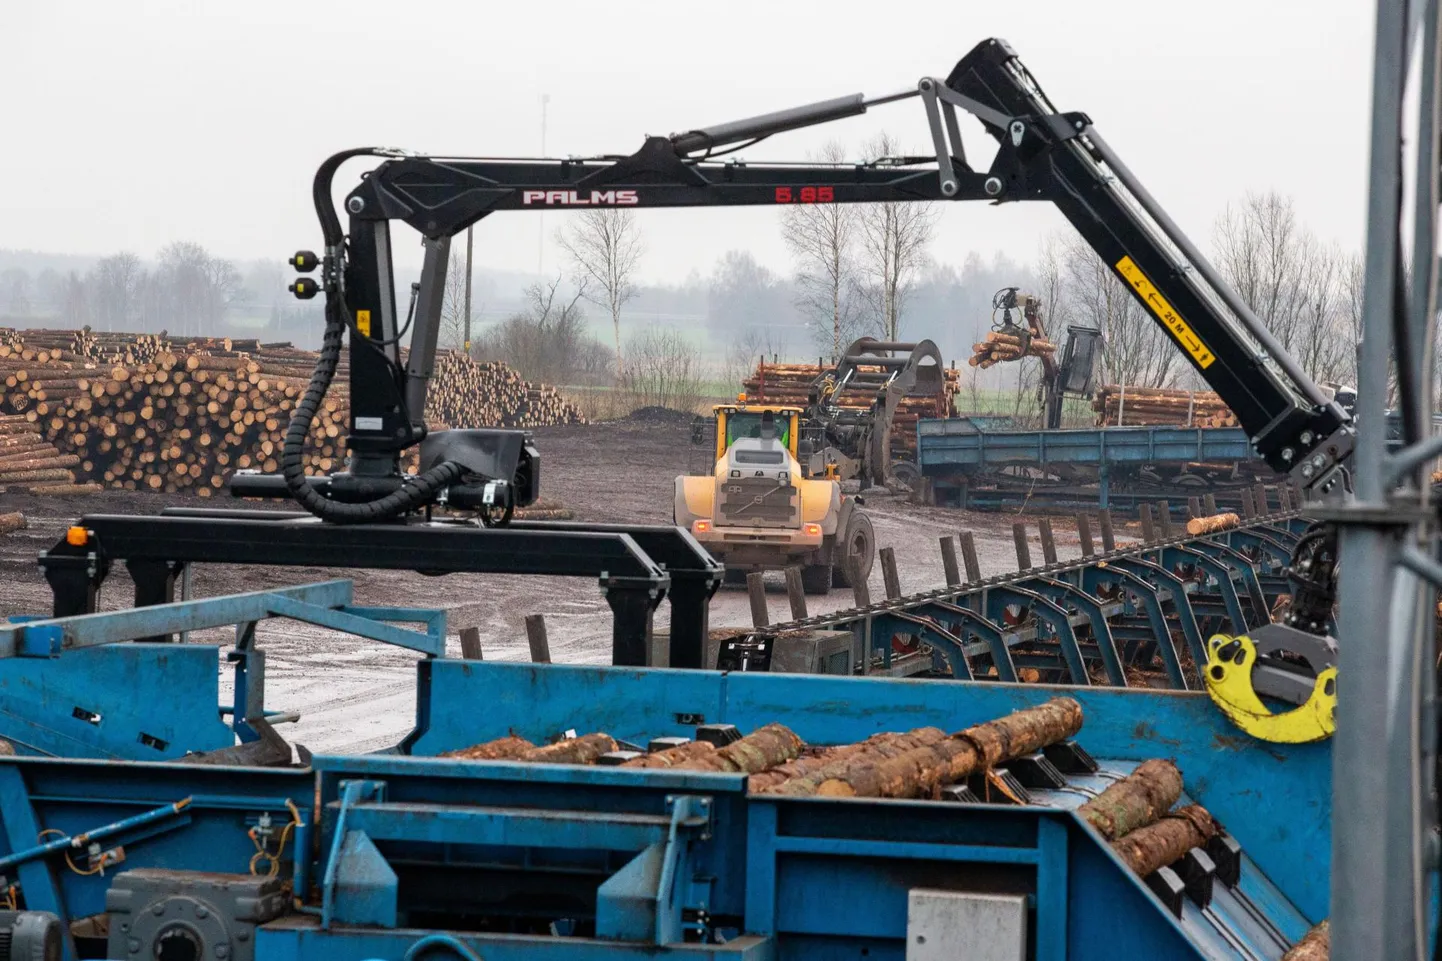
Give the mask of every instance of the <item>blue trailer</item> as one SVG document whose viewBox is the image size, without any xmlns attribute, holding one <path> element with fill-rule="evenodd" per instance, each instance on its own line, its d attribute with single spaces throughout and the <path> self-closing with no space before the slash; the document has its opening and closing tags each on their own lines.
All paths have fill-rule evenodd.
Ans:
<svg viewBox="0 0 1442 961">
<path fill-rule="evenodd" d="M 1164 426 L 1124 426 L 1071 429 L 1015 429 L 1013 417 L 991 415 L 969 415 L 950 418 L 921 419 L 917 426 L 917 466 L 921 475 L 931 480 L 938 503 L 965 508 L 990 506 L 1020 496 L 1099 507 L 1122 507 L 1161 496 L 1212 493 L 1219 502 L 1235 508 L 1241 487 L 1281 480 L 1258 456 L 1245 430 L 1239 427 L 1207 428 Z M 1388 417 L 1389 445 L 1395 447 L 1400 433 L 1400 416 L 1393 414 Z M 1433 415 L 1433 434 L 1442 433 L 1442 415 Z"/>
</svg>

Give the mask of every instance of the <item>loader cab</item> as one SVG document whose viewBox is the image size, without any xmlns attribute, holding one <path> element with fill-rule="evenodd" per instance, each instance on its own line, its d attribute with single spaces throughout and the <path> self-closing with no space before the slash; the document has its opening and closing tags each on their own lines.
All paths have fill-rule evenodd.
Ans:
<svg viewBox="0 0 1442 961">
<path fill-rule="evenodd" d="M 800 409 L 767 405 L 748 405 L 743 402 L 714 407 L 716 422 L 714 460 L 720 461 L 736 440 L 746 438 L 761 438 L 769 432 L 795 459 L 797 455 Z"/>
</svg>

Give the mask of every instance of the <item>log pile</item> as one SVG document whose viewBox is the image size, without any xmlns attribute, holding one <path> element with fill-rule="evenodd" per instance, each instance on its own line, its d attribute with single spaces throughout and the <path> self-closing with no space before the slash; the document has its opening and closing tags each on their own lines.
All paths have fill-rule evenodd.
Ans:
<svg viewBox="0 0 1442 961">
<path fill-rule="evenodd" d="M 998 363 L 1019 360 L 1025 356 L 1040 357 L 1054 355 L 1056 351 L 1056 344 L 1050 341 L 1033 337 L 1024 344 L 1021 336 L 995 331 L 990 331 L 983 342 L 973 344 L 973 354 L 968 360 L 969 366 L 986 369 Z"/>
<path fill-rule="evenodd" d="M 42 434 L 38 426 L 22 416 L 0 414 L 0 487 L 22 485 L 33 494 L 58 494 L 90 492 L 100 489 L 90 484 L 75 484 L 74 468 L 79 464 L 79 458 L 63 452 Z"/>
<path fill-rule="evenodd" d="M 317 354 L 287 345 L 226 338 L 166 338 L 162 336 L 53 330 L 13 331 L 0 331 L 0 410 L 7 415 L 0 426 L 24 422 L 28 448 L 0 432 L 0 482 L 57 485 L 56 492 L 81 492 L 107 487 L 214 495 L 235 470 L 279 471 L 282 439 L 290 416 L 309 383 Z M 437 358 L 426 415 L 429 426 L 524 428 L 583 421 L 579 411 L 548 387 L 527 382 L 500 363 L 479 363 L 459 353 L 443 352 Z M 329 472 L 343 468 L 349 419 L 345 356 L 336 377 L 310 428 L 305 461 L 310 472 Z M 407 469 L 417 467 L 414 448 Z"/>
<path fill-rule="evenodd" d="M 1127 385 L 1104 385 L 1097 390 L 1093 402 L 1097 426 L 1134 426 L 1155 425 L 1211 428 L 1238 426 L 1237 417 L 1215 392 L 1136 387 Z"/>
<path fill-rule="evenodd" d="M 1182 792 L 1182 774 L 1171 760 L 1153 759 L 1144 762 L 1123 779 L 1110 785 L 1099 795 L 1079 807 L 1076 813 L 1107 840 L 1122 861 L 1143 878 L 1182 859 L 1192 848 L 1204 848 L 1222 829 L 1202 806 L 1191 804 L 1172 810 Z"/>
<path fill-rule="evenodd" d="M 761 403 L 807 407 L 812 384 L 827 368 L 812 364 L 766 363 L 762 361 L 742 385 L 748 399 Z M 959 372 L 954 368 L 946 368 L 944 374 L 942 393 L 934 396 L 911 396 L 903 399 L 897 408 L 892 429 L 893 455 L 910 460 L 915 458 L 916 424 L 920 418 L 942 418 L 956 415 L 955 398 L 959 384 Z M 850 385 L 835 401 L 841 408 L 851 410 L 869 410 L 876 400 L 875 384 Z M 857 369 L 864 372 L 877 372 L 881 369 L 864 366 Z"/>
<path fill-rule="evenodd" d="M 768 724 L 721 748 L 695 741 L 625 760 L 622 766 L 747 774 L 749 792 L 794 796 L 821 796 L 927 798 L 935 796 L 940 788 L 1069 738 L 1082 727 L 1083 717 L 1079 702 L 1064 696 L 949 735 L 935 727 L 875 735 L 860 743 L 810 749 L 796 734 L 781 724 Z M 617 747 L 611 736 L 597 732 L 532 749 L 526 741 L 510 736 L 451 752 L 445 757 L 480 760 L 514 759 L 531 762 L 592 763 Z"/>
</svg>

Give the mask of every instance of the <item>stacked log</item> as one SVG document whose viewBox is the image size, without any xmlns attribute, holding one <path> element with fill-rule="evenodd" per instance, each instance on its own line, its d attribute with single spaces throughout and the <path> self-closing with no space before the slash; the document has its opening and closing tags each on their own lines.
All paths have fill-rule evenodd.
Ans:
<svg viewBox="0 0 1442 961">
<path fill-rule="evenodd" d="M 32 493 L 71 493 L 83 490 L 88 491 L 89 487 L 77 488 L 73 471 L 80 461 L 74 455 L 64 453 L 43 435 L 36 425 L 21 415 L 0 415 L 0 486 L 23 485 Z"/>
<path fill-rule="evenodd" d="M 47 330 L 0 332 L 0 406 L 11 423 L 24 422 L 29 446 L 12 444 L 0 433 L 0 482 L 26 483 L 68 494 L 106 487 L 170 492 L 189 490 L 211 497 L 235 470 L 279 471 L 283 437 L 293 411 L 309 384 L 317 355 L 289 345 L 228 338 L 166 338 L 162 336 Z M 426 415 L 429 426 L 525 428 L 584 420 L 553 388 L 527 382 L 501 363 L 481 364 L 464 355 L 444 351 L 437 359 Z M 327 473 L 344 467 L 350 416 L 344 355 L 335 380 L 311 424 L 304 460 L 309 472 Z M 36 454 L 34 458 L 7 460 L 6 452 Z M 413 448 L 406 469 L 417 469 L 417 452 Z"/>
<path fill-rule="evenodd" d="M 967 360 L 970 366 L 986 369 L 998 363 L 1020 360 L 1024 357 L 1039 357 L 1053 355 L 1057 349 L 1055 343 L 1041 338 L 1029 338 L 1024 344 L 1022 336 L 995 331 L 990 331 L 983 342 L 973 344 L 973 355 Z"/>
<path fill-rule="evenodd" d="M 1191 804 L 1164 815 L 1154 823 L 1135 830 L 1113 844 L 1113 850 L 1137 875 L 1143 878 L 1182 859 L 1192 848 L 1202 848 L 1219 833 L 1218 825 L 1209 813 L 1199 805 Z"/>
<path fill-rule="evenodd" d="M 1105 385 L 1098 389 L 1093 400 L 1093 409 L 1097 414 L 1097 426 L 1133 426 L 1156 425 L 1212 428 L 1238 426 L 1237 417 L 1215 392 L 1136 387 L 1127 385 Z"/>
<path fill-rule="evenodd" d="M 808 405 L 813 382 L 828 368 L 811 364 L 768 364 L 762 361 L 742 385 L 747 397 L 755 402 L 803 407 Z M 916 424 L 920 418 L 943 418 L 957 415 L 954 401 L 959 385 L 959 372 L 954 368 L 945 368 L 942 393 L 932 396 L 910 396 L 903 399 L 897 408 L 892 427 L 892 452 L 894 457 L 915 460 Z M 876 385 L 871 383 L 848 386 L 833 402 L 844 410 L 869 410 L 876 401 Z M 881 368 L 862 366 L 859 371 L 869 373 L 880 372 Z"/>
<path fill-rule="evenodd" d="M 1083 725 L 1082 709 L 1075 699 L 1061 697 L 949 735 L 934 727 L 875 735 L 862 742 L 812 750 L 791 730 L 778 723 L 766 724 L 720 748 L 701 742 L 690 742 L 624 761 L 621 766 L 747 774 L 749 792 L 798 796 L 859 796 L 908 798 L 930 797 L 939 787 L 1030 753 L 1074 735 Z M 450 752 L 445 757 L 476 760 L 512 759 L 535 763 L 591 764 L 618 748 L 614 737 L 594 732 L 536 748 L 521 738 L 509 736 Z"/>
<path fill-rule="evenodd" d="M 1080 729 L 1083 719 L 1081 706 L 1071 698 L 1055 698 L 1041 705 L 972 727 L 951 736 L 896 753 L 895 749 L 860 751 L 814 771 L 765 789 L 765 793 L 774 793 L 792 796 L 831 796 L 913 798 L 930 796 L 942 786 L 1070 737 Z"/>
</svg>

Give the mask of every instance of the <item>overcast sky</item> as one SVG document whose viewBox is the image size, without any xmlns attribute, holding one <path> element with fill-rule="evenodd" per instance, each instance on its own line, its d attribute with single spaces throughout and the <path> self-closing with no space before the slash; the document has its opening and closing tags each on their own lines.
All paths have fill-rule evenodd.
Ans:
<svg viewBox="0 0 1442 961">
<path fill-rule="evenodd" d="M 1360 247 L 1374 5 L 1353 0 L 1217 0 L 1204 4 L 1130 0 L 918 3 L 768 2 L 596 4 L 335 0 L 163 3 L 59 0 L 0 4 L 0 90 L 4 90 L 0 247 L 97 254 L 129 249 L 148 257 L 171 239 L 193 239 L 230 258 L 284 257 L 295 248 L 320 245 L 308 192 L 315 167 L 330 153 L 355 145 L 393 145 L 436 154 L 533 155 L 541 148 L 541 97 L 549 93 L 546 145 L 551 155 L 631 152 L 647 133 L 665 134 L 854 92 L 874 95 L 913 86 L 922 75 L 945 76 L 960 57 L 987 36 L 1009 40 L 1060 110 L 1082 110 L 1188 232 L 1203 242 L 1225 204 L 1249 190 L 1277 189 L 1294 196 L 1304 221 L 1328 241 Z M 745 248 L 776 269 L 789 265 L 772 209 L 643 212 L 645 281 L 676 282 L 734 248 Z M 959 265 L 970 251 L 1033 260 L 1040 237 L 1063 222 L 1048 206 L 948 204 L 932 254 Z M 883 127 L 918 152 L 928 141 L 921 105 L 914 99 L 821 128 L 778 136 L 742 154 L 748 160 L 802 159 L 827 138 L 858 144 Z M 497 268 L 553 271 L 561 262 L 550 238 L 564 215 L 521 213 L 489 217 L 476 232 L 477 261 Z M 418 264 L 417 246 L 402 241 L 397 257 Z M 979 124 L 964 121 L 970 144 L 982 145 Z M 351 186 L 360 168 L 346 168 L 338 183 Z"/>
</svg>

